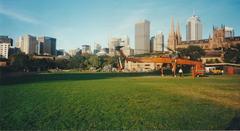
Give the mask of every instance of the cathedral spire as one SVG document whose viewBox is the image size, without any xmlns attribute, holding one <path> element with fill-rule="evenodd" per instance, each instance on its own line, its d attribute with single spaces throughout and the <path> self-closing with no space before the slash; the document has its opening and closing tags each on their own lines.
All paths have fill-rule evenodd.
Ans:
<svg viewBox="0 0 240 131">
<path fill-rule="evenodd" d="M 171 23 L 170 30 L 170 34 L 174 34 L 174 19 L 175 18 L 171 17 Z"/>
<path fill-rule="evenodd" d="M 176 33 L 179 37 L 181 35 L 180 30 L 180 26 L 178 21 L 176 29 Z"/>
<path fill-rule="evenodd" d="M 175 52 L 176 47 L 176 43 L 177 39 L 176 41 L 176 35 L 174 27 L 174 20 L 172 16 L 171 18 L 171 23 L 170 30 L 168 38 L 168 47 L 170 50 L 174 50 Z"/>
<path fill-rule="evenodd" d="M 181 42 L 182 37 L 181 36 L 180 29 L 180 25 L 178 21 L 177 23 L 176 31 L 176 35 L 177 43 L 175 44 L 180 44 Z"/>
</svg>

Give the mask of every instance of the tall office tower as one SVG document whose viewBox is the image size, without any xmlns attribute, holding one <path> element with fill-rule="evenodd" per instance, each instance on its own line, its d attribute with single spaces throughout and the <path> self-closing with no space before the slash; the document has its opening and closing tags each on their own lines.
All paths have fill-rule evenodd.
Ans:
<svg viewBox="0 0 240 131">
<path fill-rule="evenodd" d="M 38 54 L 43 55 L 56 55 L 57 51 L 56 53 L 56 39 L 54 38 L 43 36 L 42 37 L 38 37 Z"/>
<path fill-rule="evenodd" d="M 37 54 L 38 52 L 38 48 L 37 46 L 38 42 L 36 38 L 36 37 L 29 35 L 25 35 L 20 37 L 19 38 L 17 41 L 17 47 L 20 48 L 21 52 L 24 52 L 26 54 Z"/>
<path fill-rule="evenodd" d="M 149 53 L 150 51 L 150 22 L 146 20 L 139 22 L 135 24 L 135 54 L 140 54 Z"/>
<path fill-rule="evenodd" d="M 91 46 L 89 45 L 82 45 L 82 54 L 91 54 Z"/>
<path fill-rule="evenodd" d="M 161 32 L 157 34 L 156 33 L 153 43 L 153 52 L 163 52 L 164 50 L 164 36 L 162 32 Z"/>
<path fill-rule="evenodd" d="M 108 43 L 109 51 L 109 55 L 111 56 L 115 56 L 117 52 L 116 52 L 115 48 L 116 46 L 120 46 L 121 41 L 122 42 L 121 38 L 120 38 L 113 37 L 109 39 Z"/>
<path fill-rule="evenodd" d="M 225 37 L 234 37 L 234 29 L 231 27 L 229 27 L 225 26 Z"/>
<path fill-rule="evenodd" d="M 200 19 L 201 18 L 195 15 L 191 16 L 187 21 L 186 28 L 186 39 L 187 41 L 196 40 L 201 40 L 202 38 L 202 24 Z"/>
</svg>

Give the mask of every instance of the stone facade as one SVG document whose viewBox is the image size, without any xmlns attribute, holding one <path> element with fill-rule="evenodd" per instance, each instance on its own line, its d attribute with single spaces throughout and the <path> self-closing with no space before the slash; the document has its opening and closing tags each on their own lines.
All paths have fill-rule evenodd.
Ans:
<svg viewBox="0 0 240 131">
<path fill-rule="evenodd" d="M 171 50 L 176 50 L 177 48 L 178 43 L 181 43 L 182 39 L 180 31 L 180 27 L 178 22 L 176 31 L 175 33 L 174 26 L 174 21 L 172 17 L 171 19 L 171 24 L 169 36 L 168 41 L 168 49 Z"/>
<path fill-rule="evenodd" d="M 174 32 L 174 29 L 171 29 L 168 42 L 168 46 L 171 50 L 175 50 L 179 48 L 186 48 L 191 45 L 198 46 L 206 50 L 212 50 L 218 48 L 227 48 L 231 46 L 232 45 L 240 44 L 240 36 L 234 37 L 236 36 L 230 37 L 225 37 L 226 35 L 225 36 L 226 31 L 225 30 L 225 26 L 221 26 L 220 28 L 214 27 L 213 28 L 213 33 L 211 38 L 211 36 L 207 39 L 198 40 L 186 41 L 181 41 L 181 36 L 176 32 Z M 173 26 L 170 27 L 173 28 Z"/>
</svg>

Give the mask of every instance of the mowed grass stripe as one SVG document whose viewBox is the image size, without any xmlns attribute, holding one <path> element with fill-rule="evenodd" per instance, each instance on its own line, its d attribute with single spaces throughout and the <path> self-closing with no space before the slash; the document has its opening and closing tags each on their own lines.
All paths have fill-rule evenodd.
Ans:
<svg viewBox="0 0 240 131">
<path fill-rule="evenodd" d="M 110 77 L 106 79 L 66 80 L 53 80 L 46 82 L 35 82 L 26 84 L 6 85 L 0 89 L 1 106 L 0 113 L 0 129 L 224 129 L 228 127 L 232 119 L 239 113 L 239 109 L 234 106 L 223 104 L 219 104 L 219 102 L 209 99 L 214 96 L 218 97 L 222 99 L 221 93 L 227 92 L 225 97 L 231 99 L 231 92 L 235 95 L 235 99 L 239 98 L 239 91 L 233 87 L 239 85 L 238 81 L 239 77 L 224 77 L 225 82 L 218 77 L 198 79 L 194 80 L 190 78 L 177 78 L 143 77 L 121 77 Z M 232 89 L 228 90 L 228 87 L 224 88 L 219 82 L 224 83 L 228 83 Z M 213 91 L 215 91 L 212 96 L 204 95 Z M 196 96 L 196 93 L 204 96 L 204 98 Z M 213 83 L 208 86 L 207 82 Z M 185 95 L 184 92 L 191 92 Z"/>
<path fill-rule="evenodd" d="M 236 79 L 235 83 L 230 77 L 223 79 L 222 78 L 218 79 L 219 78 L 214 78 L 215 82 L 213 83 L 211 79 L 205 79 L 205 82 L 201 79 L 193 80 L 197 82 L 195 83 L 199 83 L 201 84 L 188 83 L 189 79 L 184 79 L 180 78 L 176 80 L 172 83 L 162 82 L 160 85 L 157 81 L 157 79 L 151 79 L 144 81 L 146 82 L 139 83 L 140 85 L 144 84 L 153 87 L 158 90 L 166 91 L 167 92 L 172 93 L 172 95 L 181 95 L 188 96 L 192 98 L 197 98 L 212 101 L 215 103 L 223 105 L 227 107 L 235 108 L 236 109 L 240 109 L 240 93 L 239 88 L 240 90 L 240 85 L 238 79 Z M 171 80 L 172 78 L 168 79 L 166 80 Z"/>
</svg>

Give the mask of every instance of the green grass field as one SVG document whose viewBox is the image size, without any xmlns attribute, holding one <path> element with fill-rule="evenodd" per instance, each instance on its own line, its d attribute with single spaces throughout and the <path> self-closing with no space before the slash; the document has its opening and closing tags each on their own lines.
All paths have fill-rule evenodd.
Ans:
<svg viewBox="0 0 240 131">
<path fill-rule="evenodd" d="M 1 80 L 0 91 L 0 130 L 7 129 L 101 129 L 140 129 L 144 130 L 157 129 L 240 129 L 240 76 L 215 76 L 193 79 L 189 77 L 180 78 L 162 77 L 150 74 L 100 73 L 94 74 L 67 73 L 63 74 L 44 74 Z"/>
</svg>

